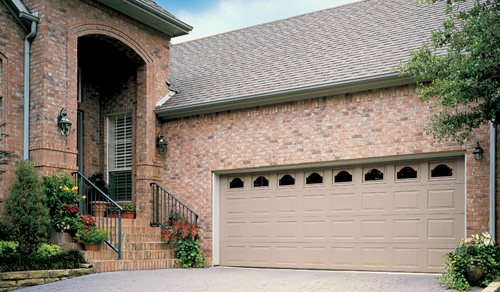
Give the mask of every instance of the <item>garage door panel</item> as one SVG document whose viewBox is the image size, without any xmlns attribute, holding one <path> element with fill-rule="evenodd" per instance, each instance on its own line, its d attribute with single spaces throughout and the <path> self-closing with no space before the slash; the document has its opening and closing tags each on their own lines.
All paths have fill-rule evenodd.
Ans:
<svg viewBox="0 0 500 292">
<path fill-rule="evenodd" d="M 346 167 L 352 175 L 352 183 L 335 183 L 334 179 L 339 170 L 303 171 L 289 171 L 295 178 L 296 184 L 291 186 L 278 186 L 278 181 L 284 172 L 264 174 L 269 178 L 269 186 L 264 189 L 251 186 L 252 181 L 260 174 L 238 175 L 246 183 L 243 189 L 221 189 L 221 232 L 221 264 L 233 266 L 334 269 L 351 269 L 381 271 L 441 272 L 444 264 L 443 255 L 454 249 L 465 233 L 465 208 L 463 176 L 463 158 L 452 161 L 448 159 L 446 163 L 453 166 L 453 177 L 430 178 L 430 166 L 440 164 L 434 161 L 414 162 L 410 164 L 417 172 L 418 178 L 408 180 L 398 179 L 396 170 L 407 163 L 388 164 L 375 166 L 384 171 L 384 180 L 380 182 L 367 182 L 363 180 L 364 171 L 374 167 L 370 166 Z M 306 177 L 314 171 L 323 176 L 323 184 L 306 185 Z M 228 177 L 222 177 L 222 185 L 229 185 Z"/>
</svg>

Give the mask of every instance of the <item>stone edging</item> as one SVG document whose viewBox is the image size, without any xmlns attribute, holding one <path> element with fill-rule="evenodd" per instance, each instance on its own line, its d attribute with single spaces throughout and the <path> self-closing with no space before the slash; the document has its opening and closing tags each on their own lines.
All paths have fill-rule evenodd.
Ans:
<svg viewBox="0 0 500 292">
<path fill-rule="evenodd" d="M 0 273 L 0 291 L 8 291 L 16 289 L 23 287 L 44 284 L 66 279 L 89 274 L 91 274 L 95 271 L 91 268 L 81 268 L 79 269 L 48 270 L 23 271 L 9 272 Z"/>
<path fill-rule="evenodd" d="M 483 292 L 495 292 L 500 291 L 500 282 L 493 282 L 489 284 L 486 288 L 481 291 Z"/>
</svg>

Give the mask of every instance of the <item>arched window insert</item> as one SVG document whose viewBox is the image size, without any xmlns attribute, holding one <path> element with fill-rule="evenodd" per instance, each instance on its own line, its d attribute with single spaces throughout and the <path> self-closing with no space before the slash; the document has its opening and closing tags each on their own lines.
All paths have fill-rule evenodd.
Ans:
<svg viewBox="0 0 500 292">
<path fill-rule="evenodd" d="M 254 180 L 253 185 L 255 187 L 265 187 L 269 186 L 269 180 L 264 176 L 259 176 Z"/>
<path fill-rule="evenodd" d="M 352 182 L 352 174 L 349 172 L 344 170 L 339 172 L 335 175 L 334 180 L 335 183 Z"/>
<path fill-rule="evenodd" d="M 306 184 L 322 184 L 323 182 L 323 176 L 316 172 L 314 172 L 310 174 L 309 175 L 306 179 Z"/>
<path fill-rule="evenodd" d="M 280 186 L 295 185 L 295 178 L 291 175 L 289 174 L 285 174 L 287 175 L 283 175 L 279 180 L 279 184 Z"/>
<path fill-rule="evenodd" d="M 413 179 L 417 178 L 417 172 L 413 167 L 409 166 L 406 166 L 402 168 L 397 172 L 397 179 Z"/>
<path fill-rule="evenodd" d="M 378 169 L 374 168 L 375 169 L 371 169 L 367 172 L 364 174 L 365 181 L 378 181 L 383 180 L 384 176 L 383 172 Z"/>
<path fill-rule="evenodd" d="M 453 169 L 448 166 L 449 165 L 444 164 L 440 164 L 436 166 L 431 170 L 431 177 L 452 177 L 453 175 Z"/>
<path fill-rule="evenodd" d="M 244 187 L 244 183 L 242 179 L 238 178 L 233 178 L 230 183 L 229 186 L 231 189 L 236 188 L 242 188 Z"/>
</svg>

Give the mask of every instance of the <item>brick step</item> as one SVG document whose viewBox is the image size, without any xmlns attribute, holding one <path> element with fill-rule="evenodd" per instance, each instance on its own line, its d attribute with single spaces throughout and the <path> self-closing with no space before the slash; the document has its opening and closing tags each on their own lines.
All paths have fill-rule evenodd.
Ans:
<svg viewBox="0 0 500 292">
<path fill-rule="evenodd" d="M 159 232 L 159 230 L 157 234 L 123 234 L 123 235 L 122 239 L 123 243 L 144 242 L 161 242 L 161 237 Z"/>
<path fill-rule="evenodd" d="M 174 251 L 170 249 L 164 250 L 140 250 L 128 251 L 126 250 L 122 251 L 122 260 L 142 260 L 165 259 L 173 259 L 175 255 L 174 256 Z M 84 251 L 85 259 L 90 262 L 98 260 L 117 260 L 117 253 L 116 253 L 110 249 L 104 249 L 102 247 L 100 251 Z"/>
<path fill-rule="evenodd" d="M 143 219 L 137 218 L 135 219 L 122 219 L 122 227 L 150 227 L 150 220 L 148 219 Z M 107 225 L 118 224 L 118 220 L 117 218 L 97 217 L 96 220 L 98 225 L 102 225 L 106 226 L 107 223 Z"/>
<path fill-rule="evenodd" d="M 173 268 L 177 267 L 175 259 L 154 259 L 152 260 L 101 260 L 91 261 L 91 265 L 93 263 L 94 271 L 99 273 L 102 272 L 123 271 L 140 270 L 145 270 L 164 269 Z"/>
</svg>

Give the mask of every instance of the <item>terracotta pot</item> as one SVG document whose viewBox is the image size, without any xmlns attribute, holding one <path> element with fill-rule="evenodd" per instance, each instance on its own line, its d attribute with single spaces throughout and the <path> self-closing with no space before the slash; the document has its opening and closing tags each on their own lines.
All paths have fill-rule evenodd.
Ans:
<svg viewBox="0 0 500 292">
<path fill-rule="evenodd" d="M 122 219 L 134 219 L 135 215 L 135 212 L 123 212 L 122 215 Z"/>
<path fill-rule="evenodd" d="M 99 245 L 93 244 L 85 244 L 84 246 L 84 250 L 89 251 L 98 251 L 99 249 Z"/>
</svg>

